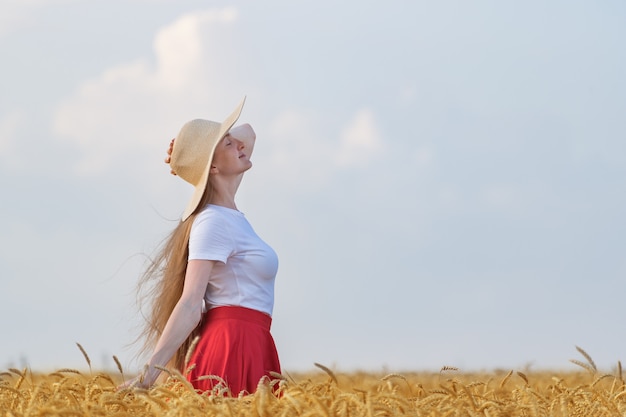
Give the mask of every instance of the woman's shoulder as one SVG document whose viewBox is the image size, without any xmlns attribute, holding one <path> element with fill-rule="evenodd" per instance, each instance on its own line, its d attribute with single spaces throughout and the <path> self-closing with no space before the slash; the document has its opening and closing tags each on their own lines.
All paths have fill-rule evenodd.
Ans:
<svg viewBox="0 0 626 417">
<path fill-rule="evenodd" d="M 224 217 L 224 213 L 216 206 L 212 205 L 207 205 L 199 211 L 194 220 L 194 224 L 203 222 L 207 221 L 216 220 Z"/>
<path fill-rule="evenodd" d="M 202 223 L 226 223 L 234 221 L 241 217 L 243 217 L 243 213 L 236 210 L 221 206 L 210 204 L 208 204 L 198 213 L 194 221 L 194 225 Z"/>
<path fill-rule="evenodd" d="M 243 213 L 235 209 L 223 206 L 212 204 L 207 204 L 198 214 L 198 216 L 203 215 L 216 215 L 228 217 L 228 216 L 232 216 L 236 217 L 243 216 Z"/>
</svg>

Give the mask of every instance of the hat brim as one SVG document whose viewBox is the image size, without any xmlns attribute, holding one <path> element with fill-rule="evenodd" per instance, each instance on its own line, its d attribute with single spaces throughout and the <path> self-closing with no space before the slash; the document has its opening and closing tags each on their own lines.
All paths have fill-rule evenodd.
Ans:
<svg viewBox="0 0 626 417">
<path fill-rule="evenodd" d="M 206 189 L 208 183 L 209 173 L 215 149 L 220 142 L 233 126 L 238 119 L 245 103 L 246 97 L 244 97 L 235 109 L 222 123 L 219 130 L 218 139 L 210 150 L 210 154 L 208 159 L 208 163 L 203 172 L 200 182 L 195 186 L 193 195 L 183 213 L 181 220 L 185 221 L 198 207 Z"/>
</svg>

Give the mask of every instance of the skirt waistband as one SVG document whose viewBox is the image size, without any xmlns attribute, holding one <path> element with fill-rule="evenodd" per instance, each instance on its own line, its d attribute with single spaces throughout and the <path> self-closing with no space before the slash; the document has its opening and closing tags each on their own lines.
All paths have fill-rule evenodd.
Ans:
<svg viewBox="0 0 626 417">
<path fill-rule="evenodd" d="M 224 319 L 233 319 L 247 321 L 261 326 L 269 330 L 271 326 L 272 320 L 271 316 L 263 312 L 245 307 L 235 306 L 220 306 L 209 309 L 205 316 L 205 320 L 208 321 Z"/>
</svg>

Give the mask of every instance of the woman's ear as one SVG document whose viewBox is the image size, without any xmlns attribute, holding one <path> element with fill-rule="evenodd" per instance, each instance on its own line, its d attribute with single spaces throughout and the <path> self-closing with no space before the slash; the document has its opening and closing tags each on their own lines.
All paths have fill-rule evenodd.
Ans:
<svg viewBox="0 0 626 417">
<path fill-rule="evenodd" d="M 217 167 L 213 165 L 212 165 L 210 169 L 209 174 L 217 174 L 219 171 Z"/>
</svg>

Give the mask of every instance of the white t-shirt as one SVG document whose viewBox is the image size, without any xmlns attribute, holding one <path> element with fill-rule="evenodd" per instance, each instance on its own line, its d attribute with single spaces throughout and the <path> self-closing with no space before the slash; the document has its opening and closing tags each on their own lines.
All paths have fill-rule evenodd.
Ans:
<svg viewBox="0 0 626 417">
<path fill-rule="evenodd" d="M 236 210 L 216 205 L 207 205 L 196 217 L 191 229 L 189 244 L 189 260 L 212 260 L 217 261 L 213 267 L 205 295 L 208 308 L 232 305 L 250 308 L 272 315 L 274 300 L 274 284 L 278 266 L 278 259 L 274 250 L 257 236 L 244 214 Z"/>
</svg>

